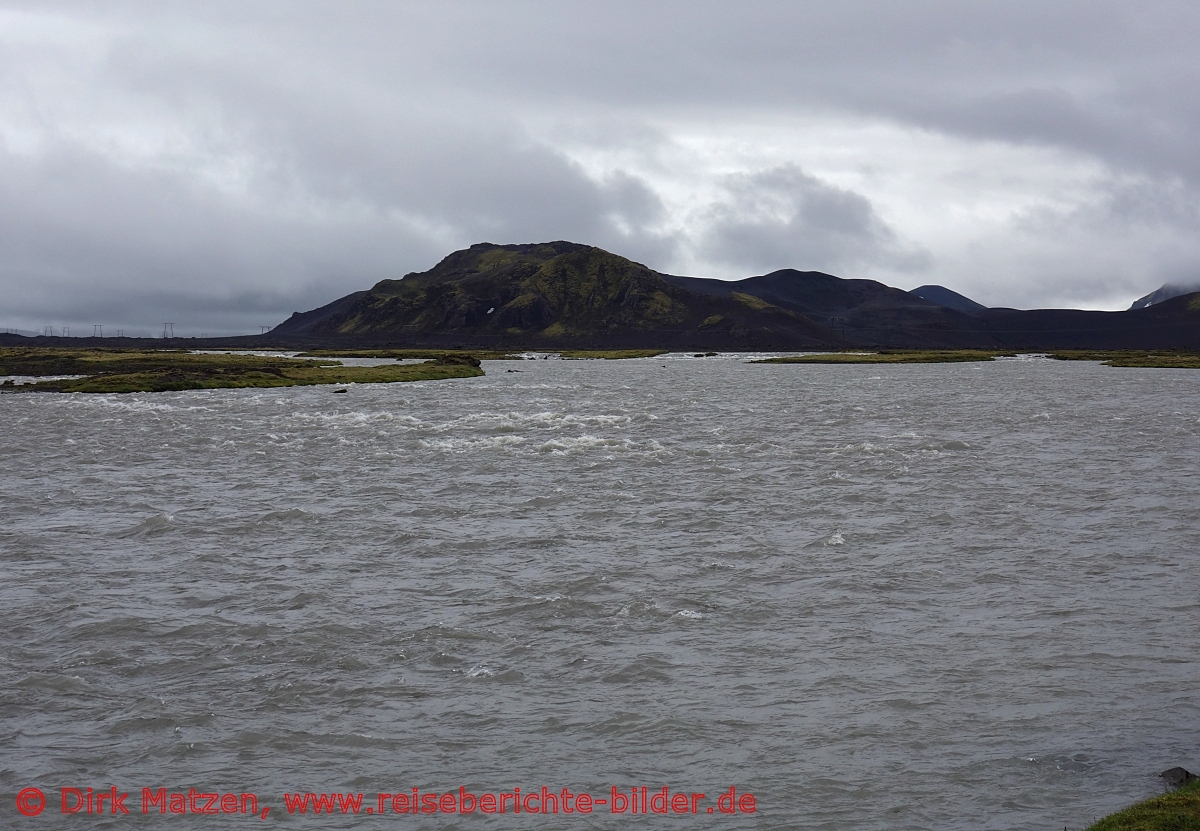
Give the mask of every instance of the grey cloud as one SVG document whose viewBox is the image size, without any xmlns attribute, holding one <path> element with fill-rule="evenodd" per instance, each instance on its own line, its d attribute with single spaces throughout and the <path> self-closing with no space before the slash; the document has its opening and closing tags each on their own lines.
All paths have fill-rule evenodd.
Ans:
<svg viewBox="0 0 1200 831">
<path fill-rule="evenodd" d="M 125 326 L 146 325 L 143 313 L 214 332 L 242 331 L 240 323 L 228 320 L 229 299 L 268 295 L 280 298 L 276 309 L 250 308 L 264 324 L 274 323 L 285 308 L 309 307 L 332 290 L 351 290 L 385 276 L 394 276 L 396 262 L 423 250 L 431 258 L 436 248 L 404 228 L 382 221 L 326 221 L 300 216 L 198 187 L 191 177 L 167 171 L 129 170 L 75 148 L 62 147 L 33 158 L 0 153 L 0 291 L 4 297 L 3 314 L 13 324 L 28 327 L 99 322 Z M 173 307 L 162 298 L 176 298 Z"/>
<path fill-rule="evenodd" d="M 913 115 L 924 123 L 936 124 L 960 134 L 981 138 L 1003 139 L 1009 141 L 1067 145 L 1091 142 L 1098 132 L 1108 132 L 1106 125 L 1087 111 L 1075 97 L 1061 89 L 1025 88 L 982 97 L 973 97 L 953 103 L 927 104 L 913 107 Z"/>
<path fill-rule="evenodd" d="M 822 110 L 889 119 L 968 138 L 1043 143 L 1094 156 L 1117 168 L 1200 177 L 1200 104 L 1192 92 L 1200 83 L 1200 64 L 1191 55 L 1200 36 L 1200 12 L 1193 4 L 1173 2 L 1144 6 L 1082 0 L 1054 3 L 881 2 L 861 4 L 799 4 L 787 2 L 633 4 L 461 5 L 477 23 L 457 33 L 469 43 L 444 70 L 473 88 L 500 95 L 515 87 L 553 104 L 585 100 L 654 112 L 664 109 L 746 111 Z M 501 59 L 481 41 L 506 43 Z"/>
<path fill-rule="evenodd" d="M 176 337 L 194 337 L 257 334 L 281 321 L 280 309 L 305 310 L 321 305 L 330 299 L 323 293 L 295 291 L 285 293 L 250 290 L 212 294 L 179 289 L 140 286 L 133 290 L 113 290 L 103 285 L 65 286 L 52 284 L 46 288 L 59 290 L 37 293 L 23 308 L 29 321 L 42 321 L 17 328 L 24 333 L 42 333 L 47 325 L 58 335 L 66 329 L 72 336 L 88 336 L 97 333 L 95 326 L 100 324 L 102 336 L 156 337 L 162 334 L 165 322 L 173 323 L 172 332 Z"/>
<path fill-rule="evenodd" d="M 751 174 L 731 174 L 724 181 L 727 198 L 708 208 L 700 250 L 709 258 L 759 272 L 787 267 L 840 273 L 867 265 L 877 265 L 900 271 L 918 271 L 929 267 L 929 254 L 900 244 L 895 234 L 880 218 L 864 196 L 831 185 L 811 176 L 793 164 Z"/>
<path fill-rule="evenodd" d="M 392 129 L 377 119 L 340 117 L 335 102 L 327 106 L 338 118 L 288 122 L 275 116 L 289 108 L 277 100 L 271 108 L 226 112 L 222 119 L 239 127 L 220 153 L 237 160 L 243 179 L 231 189 L 209 181 L 192 169 L 171 169 L 155 164 L 124 164 L 79 143 L 59 141 L 33 154 L 0 153 L 0 286 L 5 294 L 4 323 L 28 328 L 108 322 L 112 326 L 162 318 L 177 321 L 188 330 L 222 334 L 251 331 L 381 279 L 428 267 L 454 248 L 480 241 L 521 242 L 555 238 L 584 240 L 652 260 L 668 255 L 675 242 L 645 229 L 662 217 L 662 202 L 643 182 L 625 173 L 595 182 L 559 153 L 497 126 L 482 132 L 438 123 Z"/>
<path fill-rule="evenodd" d="M 597 183 L 553 147 L 529 139 L 502 102 L 484 102 L 468 112 L 460 96 L 447 103 L 439 86 L 424 87 L 405 76 L 405 67 L 375 67 L 398 72 L 402 76 L 380 86 L 378 80 L 344 75 L 334 54 L 318 65 L 333 75 L 325 78 L 314 66 L 276 66 L 251 56 L 236 55 L 217 65 L 194 53 L 181 57 L 152 45 L 143 51 L 126 44 L 113 72 L 120 82 L 168 110 L 184 100 L 187 109 L 208 110 L 213 154 L 247 159 L 256 189 L 269 199 L 313 199 L 332 204 L 355 204 L 382 214 L 397 212 L 427 226 L 440 226 L 461 241 L 604 235 L 636 214 L 638 221 L 652 221 L 662 208 L 655 195 L 634 177 L 622 173 Z M 344 23 L 342 15 L 327 22 L 335 29 Z"/>
<path fill-rule="evenodd" d="M 709 125 L 712 137 L 741 117 L 812 115 L 949 135 L 967 142 L 1047 146 L 1098 164 L 1095 198 L 1114 218 L 1071 217 L 1076 270 L 1053 223 L 996 227 L 995 256 L 978 267 L 996 273 L 998 302 L 1030 306 L 1051 271 L 1085 297 L 1090 270 L 1122 221 L 1143 230 L 1130 243 L 1151 246 L 1106 281 L 1146 293 L 1132 282 L 1200 265 L 1188 204 L 1200 193 L 1200 62 L 1194 58 L 1200 15 L 1194 4 L 1169 2 L 1141 8 L 1113 2 L 888 2 L 860 4 L 629 2 L 255 3 L 166 4 L 144 1 L 0 3 L 9 24 L 0 36 L 0 150 L 0 283 L 6 325 L 40 326 L 59 298 L 106 300 L 128 309 L 153 295 L 153 315 L 187 297 L 209 329 L 227 314 L 226 299 L 256 297 L 284 314 L 386 277 L 426 268 L 451 249 L 475 242 L 566 238 L 603 245 L 662 269 L 680 261 L 754 270 L 786 266 L 882 275 L 942 265 L 944 247 L 968 248 L 967 241 L 902 240 L 862 195 L 834 189 L 794 168 L 732 174 L 720 203 L 684 216 L 630 169 L 588 174 L 556 146 L 552 128 L 533 141 L 527 124 L 612 123 L 588 139 L 595 146 L 649 157 L 672 141 L 672 120 Z"/>
<path fill-rule="evenodd" d="M 472 119 L 413 104 L 404 94 L 371 93 L 341 83 L 308 84 L 254 52 L 208 55 L 193 45 L 173 51 L 135 31 L 116 39 L 100 68 L 97 91 L 129 108 L 152 143 L 163 129 L 181 147 L 140 157 L 113 148 L 111 140 L 50 128 L 33 151 L 0 153 L 0 284 L 5 322 L 23 327 L 171 319 L 199 332 L 245 332 L 248 320 L 271 323 L 387 277 L 427 268 L 454 248 L 485 240 L 506 242 L 564 238 L 609 245 L 632 255 L 661 256 L 674 243 L 644 229 L 662 215 L 662 203 L 639 179 L 623 173 L 595 182 L 555 149 L 529 140 L 504 114 L 482 110 Z M 9 75 L 4 84 L 11 94 L 22 80 Z"/>
<path fill-rule="evenodd" d="M 1045 203 L 1032 206 L 994 228 L 990 239 L 976 240 L 947 265 L 954 277 L 944 282 L 985 304 L 1029 308 L 1074 307 L 1106 299 L 1108 308 L 1126 308 L 1123 298 L 1135 299 L 1165 283 L 1192 283 L 1200 278 L 1200 193 L 1181 180 L 1166 184 L 1144 177 L 1099 182 L 1084 203 L 1060 207 Z"/>
</svg>

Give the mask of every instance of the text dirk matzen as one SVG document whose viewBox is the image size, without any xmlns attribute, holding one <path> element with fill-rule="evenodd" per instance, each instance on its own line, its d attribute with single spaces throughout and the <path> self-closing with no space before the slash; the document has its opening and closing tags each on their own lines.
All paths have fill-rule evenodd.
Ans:
<svg viewBox="0 0 1200 831">
<path fill-rule="evenodd" d="M 731 787 L 710 801 L 707 793 L 644 787 L 619 788 L 614 785 L 604 797 L 565 788 L 525 790 L 515 786 L 511 792 L 473 793 L 460 786 L 456 792 L 422 792 L 416 788 L 401 793 L 377 793 L 373 799 L 364 793 L 284 793 L 281 798 L 287 814 L 433 814 L 437 813 L 528 814 L 591 814 L 597 812 L 616 814 L 732 814 L 757 812 L 756 796 Z M 245 814 L 266 818 L 272 809 L 261 805 L 257 794 L 248 792 L 234 793 L 205 792 L 192 788 L 185 792 L 170 792 L 165 788 L 142 788 L 138 800 L 130 801 L 131 794 L 112 787 L 105 789 L 61 787 L 61 814 L 105 815 L 141 814 Z M 40 814 L 46 805 L 43 793 L 37 788 L 27 788 L 19 795 L 17 809 L 26 816 Z"/>
</svg>

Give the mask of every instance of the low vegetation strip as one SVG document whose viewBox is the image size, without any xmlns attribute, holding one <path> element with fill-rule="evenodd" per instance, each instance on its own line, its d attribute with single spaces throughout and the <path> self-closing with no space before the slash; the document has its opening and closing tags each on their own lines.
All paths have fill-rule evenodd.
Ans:
<svg viewBox="0 0 1200 831">
<path fill-rule="evenodd" d="M 502 351 L 488 350 L 426 349 L 414 348 L 379 348 L 377 349 L 316 349 L 301 353 L 298 358 L 360 358 L 419 359 L 434 360 L 468 356 L 483 360 L 521 360 L 521 356 Z"/>
<path fill-rule="evenodd" d="M 1200 354 L 1183 352 L 1169 351 L 1158 352 L 1134 350 L 1114 351 L 1079 350 L 1050 352 L 1048 357 L 1058 360 L 1079 361 L 1101 361 L 1105 366 L 1122 367 L 1175 368 L 1200 368 Z"/>
<path fill-rule="evenodd" d="M 870 364 L 893 363 L 935 363 L 991 361 L 999 356 L 1012 357 L 1015 353 L 975 350 L 916 350 L 912 351 L 883 351 L 870 353 L 850 352 L 819 353 L 795 356 L 784 356 L 755 360 L 750 363 L 781 364 L 799 363 L 812 364 Z"/>
<path fill-rule="evenodd" d="M 1172 792 L 1146 800 L 1109 816 L 1090 826 L 1086 831 L 1200 831 L 1200 780 L 1196 780 Z"/>
<path fill-rule="evenodd" d="M 484 360 L 523 360 L 522 355 L 509 351 L 400 348 L 365 349 L 316 349 L 301 353 L 299 358 L 382 358 L 405 359 L 437 359 L 468 355 Z M 558 354 L 565 359 L 620 359 L 653 357 L 668 353 L 668 349 L 623 349 L 619 350 L 548 350 L 549 354 Z"/>
<path fill-rule="evenodd" d="M 336 361 L 300 361 L 272 356 L 216 353 L 194 353 L 190 351 L 173 349 L 33 348 L 16 347 L 0 349 L 0 375 L 46 376 L 51 375 L 80 375 L 152 373 L 170 369 L 186 370 L 195 369 L 238 371 L 266 365 L 283 365 L 306 366 L 339 365 Z"/>
<path fill-rule="evenodd" d="M 443 356 L 421 364 L 346 367 L 333 360 L 304 360 L 258 355 L 199 354 L 177 351 L 8 349 L 0 351 L 0 375 L 30 376 L 69 375 L 84 377 L 50 379 L 30 384 L 14 384 L 11 379 L 0 386 L 3 392 L 68 392 L 101 393 L 149 392 L 220 388 L 275 387 L 322 384 L 389 383 L 483 376 L 478 359 L 468 355 Z"/>
</svg>

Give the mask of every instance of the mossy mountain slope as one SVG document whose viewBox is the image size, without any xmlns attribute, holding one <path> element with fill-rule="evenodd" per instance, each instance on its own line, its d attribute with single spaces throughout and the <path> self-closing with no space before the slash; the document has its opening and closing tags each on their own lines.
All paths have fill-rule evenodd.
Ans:
<svg viewBox="0 0 1200 831">
<path fill-rule="evenodd" d="M 478 244 L 450 255 L 427 272 L 408 274 L 401 280 L 383 280 L 367 292 L 349 296 L 312 312 L 297 314 L 274 330 L 274 335 L 347 340 L 561 348 L 629 348 L 645 346 L 686 348 L 763 349 L 832 346 L 838 339 L 830 329 L 797 312 L 749 295 L 718 296 L 689 291 L 645 266 L 595 247 L 561 241 L 543 244 L 519 245 Z"/>
<path fill-rule="evenodd" d="M 542 244 L 512 245 L 478 244 L 451 254 L 430 270 L 379 283 L 310 312 L 296 314 L 269 333 L 270 343 L 336 347 L 377 346 L 505 350 L 526 349 L 818 350 L 844 348 L 1031 350 L 1057 349 L 1200 349 L 1200 294 L 1175 297 L 1142 309 L 1122 312 L 1099 312 L 1063 309 L 1023 310 L 994 308 L 964 312 L 870 280 L 844 279 L 818 272 L 786 269 L 734 282 L 667 275 L 595 247 L 560 241 Z"/>
</svg>

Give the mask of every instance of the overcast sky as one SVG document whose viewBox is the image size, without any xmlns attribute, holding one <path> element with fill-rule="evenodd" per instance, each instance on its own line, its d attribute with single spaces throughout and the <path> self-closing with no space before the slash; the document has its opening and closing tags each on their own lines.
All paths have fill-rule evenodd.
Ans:
<svg viewBox="0 0 1200 831">
<path fill-rule="evenodd" d="M 0 328 L 71 327 L 71 334 L 159 332 L 168 320 L 179 335 L 253 332 L 379 280 L 429 268 L 449 252 L 473 243 L 569 240 L 597 245 L 668 273 L 738 279 L 787 267 L 877 280 L 906 289 L 937 282 L 989 305 L 1119 309 L 1165 282 L 1200 283 L 1200 3 L 1005 2 L 569 2 L 252 2 L 56 2 L 0 3 Z"/>
</svg>

